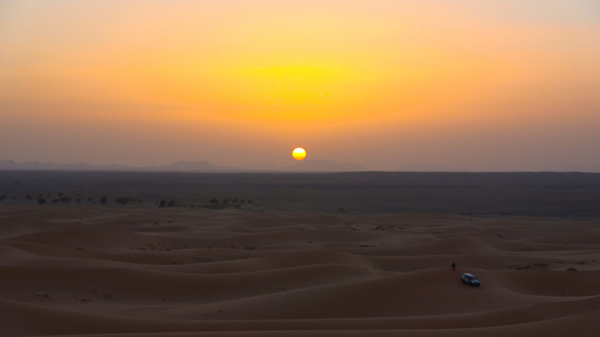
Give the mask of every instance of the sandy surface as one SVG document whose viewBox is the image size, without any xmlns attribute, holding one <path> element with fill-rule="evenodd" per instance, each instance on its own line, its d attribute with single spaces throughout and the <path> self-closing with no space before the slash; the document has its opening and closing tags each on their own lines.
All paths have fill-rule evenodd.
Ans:
<svg viewBox="0 0 600 337">
<path fill-rule="evenodd" d="M 300 213 L 255 213 L 239 211 L 207 211 L 179 208 L 168 209 L 56 205 L 48 206 L 3 206 L 0 211 L 0 336 L 48 335 L 165 336 L 598 336 L 600 329 L 600 222 L 531 217 L 478 218 L 450 215 L 320 215 Z M 463 285 L 459 277 L 464 271 L 477 275 L 483 283 L 479 289 Z M 453 273 L 452 261 L 459 266 Z"/>
</svg>

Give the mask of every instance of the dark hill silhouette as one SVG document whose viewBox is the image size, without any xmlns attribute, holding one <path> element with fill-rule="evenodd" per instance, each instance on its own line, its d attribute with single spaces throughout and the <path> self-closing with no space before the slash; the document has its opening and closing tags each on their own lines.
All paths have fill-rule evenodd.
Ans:
<svg viewBox="0 0 600 337">
<path fill-rule="evenodd" d="M 81 162 L 72 164 L 66 164 L 51 162 L 38 162 L 40 161 L 18 163 L 11 160 L 0 161 L 0 170 L 33 171 L 109 171 L 132 172 L 268 172 L 295 172 L 299 171 L 310 172 L 335 172 L 366 171 L 364 167 L 355 163 L 339 163 L 327 160 L 306 160 L 292 166 L 280 168 L 264 165 L 254 165 L 246 169 L 227 166 L 214 165 L 206 161 L 181 161 L 166 165 L 158 166 L 146 166 L 142 167 L 119 165 L 95 165 Z"/>
<path fill-rule="evenodd" d="M 306 159 L 301 161 L 294 165 L 286 167 L 280 169 L 281 171 L 292 172 L 349 172 L 368 171 L 365 167 L 359 164 L 350 162 L 346 163 L 338 163 L 333 161 L 327 160 L 312 160 Z"/>
</svg>

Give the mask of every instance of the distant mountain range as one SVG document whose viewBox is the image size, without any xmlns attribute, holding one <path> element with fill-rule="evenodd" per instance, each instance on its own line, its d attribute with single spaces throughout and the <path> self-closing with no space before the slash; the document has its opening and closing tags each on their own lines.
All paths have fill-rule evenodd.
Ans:
<svg viewBox="0 0 600 337">
<path fill-rule="evenodd" d="M 257 164 L 247 168 L 239 168 L 235 167 L 214 165 L 206 161 L 193 162 L 191 161 L 180 161 L 168 165 L 158 166 L 145 166 L 141 167 L 121 165 L 95 165 L 81 162 L 72 164 L 66 164 L 51 162 L 30 161 L 18 163 L 11 160 L 0 161 L 0 170 L 28 170 L 51 171 L 55 170 L 62 171 L 115 171 L 138 172 L 339 172 L 364 171 L 368 170 L 363 166 L 355 163 L 338 163 L 334 161 L 324 160 L 305 160 L 291 166 L 283 167 L 277 167 Z"/>
<path fill-rule="evenodd" d="M 307 159 L 290 166 L 280 167 L 258 164 L 243 168 L 228 166 L 215 165 L 205 161 L 181 161 L 161 166 L 142 166 L 144 167 L 121 165 L 95 165 L 81 162 L 72 164 L 67 164 L 51 162 L 28 161 L 19 163 L 11 160 L 0 160 L 0 171 L 13 170 L 36 171 L 113 171 L 136 172 L 255 172 L 350 172 L 369 171 L 369 169 L 359 164 L 351 162 L 341 163 L 329 160 L 313 160 Z M 465 168 L 454 168 L 435 164 L 425 165 L 416 164 L 397 168 L 397 172 L 474 172 Z M 582 167 L 582 166 L 559 170 L 556 172 L 579 172 L 600 173 L 600 165 Z"/>
<path fill-rule="evenodd" d="M 414 165 L 405 166 L 398 169 L 398 171 L 405 172 L 466 172 L 471 171 L 467 169 L 455 168 L 440 165 L 430 164 L 426 165 L 420 164 L 412 164 Z"/>
<path fill-rule="evenodd" d="M 580 166 L 573 168 L 573 170 L 571 171 L 580 172 L 585 172 L 596 173 L 600 173 L 600 165 L 593 165 L 595 166 L 590 166 L 584 167 Z"/>
<path fill-rule="evenodd" d="M 333 161 L 327 160 L 307 160 L 309 159 L 298 162 L 297 164 L 291 166 L 280 168 L 281 171 L 300 172 L 345 172 L 364 171 L 369 170 L 363 166 L 359 164 L 350 162 L 344 163 L 338 163 Z"/>
<path fill-rule="evenodd" d="M 401 172 L 489 172 L 487 171 L 479 171 L 466 168 L 462 167 L 451 167 L 439 165 L 431 164 L 414 164 L 412 165 L 404 166 L 397 169 L 396 171 Z M 593 166 L 577 166 L 554 170 L 545 170 L 543 171 L 564 172 L 571 172 L 594 173 L 600 173 L 600 165 Z M 509 170 L 503 172 L 525 172 L 525 170 Z"/>
</svg>

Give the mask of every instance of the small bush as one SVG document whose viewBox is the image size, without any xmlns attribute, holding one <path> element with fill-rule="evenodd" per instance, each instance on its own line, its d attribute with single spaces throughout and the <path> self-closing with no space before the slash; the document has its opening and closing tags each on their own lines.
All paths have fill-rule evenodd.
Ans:
<svg viewBox="0 0 600 337">
<path fill-rule="evenodd" d="M 115 201 L 117 203 L 125 205 L 131 200 L 133 200 L 128 197 L 125 197 L 121 198 L 116 198 Z"/>
<path fill-rule="evenodd" d="M 105 204 L 109 201 L 108 200 L 107 196 L 102 196 L 99 201 L 104 205 Z"/>
<path fill-rule="evenodd" d="M 46 203 L 46 199 L 42 198 L 40 198 L 37 200 L 38 204 L 42 205 Z"/>
<path fill-rule="evenodd" d="M 25 199 L 28 201 L 30 201 L 34 198 L 30 195 L 32 194 L 27 194 L 25 197 Z"/>
<path fill-rule="evenodd" d="M 175 207 L 177 205 L 177 201 L 175 200 L 170 200 L 167 205 L 167 207 Z"/>
<path fill-rule="evenodd" d="M 163 200 L 160 201 L 159 206 L 160 207 L 165 207 L 167 205 L 167 201 L 163 199 Z"/>
<path fill-rule="evenodd" d="M 71 198 L 67 196 L 64 196 L 59 198 L 60 202 L 66 203 L 70 203 L 72 199 Z"/>
<path fill-rule="evenodd" d="M 219 200 L 214 198 L 212 199 L 211 199 L 209 203 L 211 203 L 215 204 L 219 203 Z"/>
</svg>

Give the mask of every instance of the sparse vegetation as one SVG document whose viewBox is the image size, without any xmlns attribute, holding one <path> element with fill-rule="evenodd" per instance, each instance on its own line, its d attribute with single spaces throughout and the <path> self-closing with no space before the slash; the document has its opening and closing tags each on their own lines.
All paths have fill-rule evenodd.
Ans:
<svg viewBox="0 0 600 337">
<path fill-rule="evenodd" d="M 25 199 L 28 201 L 30 201 L 34 198 L 30 195 L 32 194 L 27 194 L 25 197 Z"/>
<path fill-rule="evenodd" d="M 38 203 L 38 204 L 42 205 L 46 203 L 46 199 L 40 197 L 37 201 Z"/>
<path fill-rule="evenodd" d="M 163 199 L 163 200 L 160 201 L 159 206 L 160 207 L 165 207 L 167 203 L 167 201 Z"/>
<path fill-rule="evenodd" d="M 115 198 L 115 203 L 116 203 L 120 204 L 125 205 L 130 201 L 136 200 L 134 198 L 124 197 L 121 198 Z"/>
<path fill-rule="evenodd" d="M 107 196 L 102 196 L 99 201 L 104 205 L 105 204 L 109 201 L 108 200 Z"/>
<path fill-rule="evenodd" d="M 70 197 L 66 196 L 63 196 L 59 198 L 60 202 L 65 203 L 70 203 L 72 199 Z"/>
</svg>

